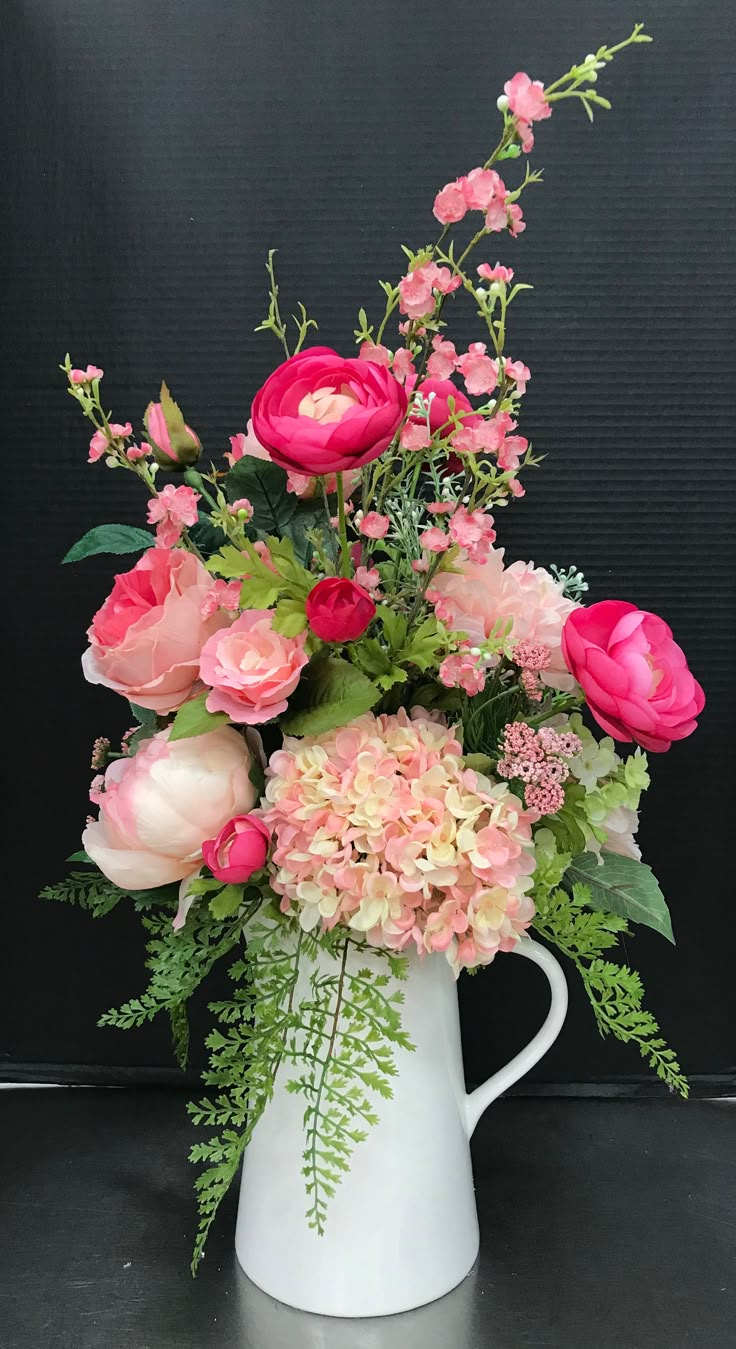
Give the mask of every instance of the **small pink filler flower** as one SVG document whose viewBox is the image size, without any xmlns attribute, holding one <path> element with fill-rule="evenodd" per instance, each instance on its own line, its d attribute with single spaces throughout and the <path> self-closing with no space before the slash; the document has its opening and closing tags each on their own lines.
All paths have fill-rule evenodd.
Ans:
<svg viewBox="0 0 736 1349">
<path fill-rule="evenodd" d="M 194 526 L 197 522 L 198 514 L 197 507 L 201 496 L 188 486 L 175 487 L 171 484 L 167 484 L 158 495 L 149 502 L 147 518 L 150 524 L 156 524 L 156 546 L 169 548 L 174 546 L 179 540 L 185 526 Z"/>
</svg>

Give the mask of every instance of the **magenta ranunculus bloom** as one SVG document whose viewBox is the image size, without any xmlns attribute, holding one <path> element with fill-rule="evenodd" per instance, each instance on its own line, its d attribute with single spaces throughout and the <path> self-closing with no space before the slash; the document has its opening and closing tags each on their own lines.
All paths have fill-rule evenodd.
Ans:
<svg viewBox="0 0 736 1349">
<path fill-rule="evenodd" d="M 360 358 L 344 358 L 330 348 L 316 347 L 290 358 L 277 368 L 256 395 L 252 407 L 253 432 L 274 461 L 289 472 L 316 476 L 356 469 L 378 457 L 388 448 L 406 414 L 408 396 L 388 368 Z"/>
<path fill-rule="evenodd" d="M 215 838 L 205 842 L 202 849 L 203 860 L 217 879 L 227 884 L 242 884 L 265 865 L 271 835 L 269 830 L 262 820 L 251 815 L 239 815 L 228 821 Z"/>
<path fill-rule="evenodd" d="M 649 751 L 661 752 L 669 749 L 673 740 L 683 739 L 694 731 L 705 702 L 704 692 L 689 670 L 684 653 L 674 640 L 670 627 L 660 618 L 625 601 L 607 600 L 571 612 L 562 633 L 562 650 L 567 667 L 582 687 L 589 708 L 599 725 L 617 741 L 635 741 Z"/>
<path fill-rule="evenodd" d="M 218 608 L 202 618 L 203 604 L 213 588 L 213 579 L 193 553 L 159 547 L 148 549 L 130 571 L 117 575 L 111 594 L 94 617 L 88 632 L 90 644 L 81 661 L 86 680 L 107 686 L 137 704 L 161 714 L 172 712 L 190 697 L 199 679 L 200 652 L 206 640 L 231 619 Z"/>
</svg>

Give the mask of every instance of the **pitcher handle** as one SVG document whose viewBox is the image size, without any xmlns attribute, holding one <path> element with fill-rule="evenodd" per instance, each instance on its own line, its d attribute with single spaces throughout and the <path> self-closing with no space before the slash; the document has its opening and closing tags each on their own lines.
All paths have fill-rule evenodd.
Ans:
<svg viewBox="0 0 736 1349">
<path fill-rule="evenodd" d="M 467 1135 L 471 1137 L 480 1118 L 488 1106 L 532 1068 L 554 1043 L 563 1025 L 568 1005 L 568 990 L 563 970 L 551 952 L 527 936 L 522 936 L 513 951 L 536 963 L 544 972 L 550 985 L 551 997 L 550 1009 L 542 1026 L 529 1043 L 508 1063 L 466 1097 L 465 1110 Z"/>
</svg>

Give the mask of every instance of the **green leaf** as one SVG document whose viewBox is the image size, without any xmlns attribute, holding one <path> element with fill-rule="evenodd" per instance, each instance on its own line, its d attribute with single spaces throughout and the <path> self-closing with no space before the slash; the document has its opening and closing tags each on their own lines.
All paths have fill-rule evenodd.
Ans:
<svg viewBox="0 0 736 1349">
<path fill-rule="evenodd" d="M 280 591 L 277 577 L 268 582 L 265 578 L 249 576 L 245 579 L 241 590 L 240 601 L 241 607 L 245 609 L 266 609 L 272 607 L 278 599 Z"/>
<path fill-rule="evenodd" d="M 406 639 L 407 627 L 407 617 L 385 605 L 378 605 L 377 614 L 382 624 L 384 633 L 389 644 L 393 651 L 399 650 L 403 645 Z"/>
<path fill-rule="evenodd" d="M 377 638 L 365 638 L 356 649 L 356 658 L 362 669 L 372 677 L 379 688 L 385 691 L 398 683 L 404 683 L 407 679 L 406 671 L 394 664 L 392 658 L 382 646 Z"/>
<path fill-rule="evenodd" d="M 184 704 L 179 710 L 172 725 L 169 737 L 170 742 L 202 735 L 227 724 L 229 719 L 226 713 L 220 712 L 211 713 L 206 708 L 206 699 L 210 691 L 206 690 L 195 698 Z"/>
<path fill-rule="evenodd" d="M 286 637 L 293 638 L 305 630 L 307 626 L 307 620 L 303 600 L 297 599 L 281 599 L 277 606 L 271 623 L 274 630 Z"/>
<path fill-rule="evenodd" d="M 279 536 L 283 535 L 298 508 L 299 500 L 296 495 L 287 491 L 287 476 L 284 470 L 269 461 L 245 456 L 233 465 L 222 483 L 230 503 L 244 496 L 250 501 L 254 511 L 253 523 L 260 532 Z"/>
<path fill-rule="evenodd" d="M 674 944 L 674 938 L 669 911 L 660 887 L 649 866 L 644 863 L 602 850 L 600 865 L 595 854 L 585 853 L 575 858 L 565 874 L 565 881 L 582 882 L 590 889 L 590 905 L 597 910 L 611 911 L 632 921 L 652 928 Z"/>
<path fill-rule="evenodd" d="M 79 850 L 74 853 L 65 860 L 70 863 L 79 862 L 95 865 L 92 858 L 87 854 L 85 850 Z"/>
<path fill-rule="evenodd" d="M 93 527 L 71 547 L 62 560 L 63 564 L 79 561 L 91 556 L 102 554 L 112 554 L 119 555 L 140 552 L 153 546 L 155 541 L 152 533 L 139 528 L 122 524 L 110 524 Z"/>
<path fill-rule="evenodd" d="M 229 916 L 237 912 L 243 900 L 244 885 L 227 885 L 211 898 L 209 902 L 209 909 L 214 918 L 221 919 Z"/>
<path fill-rule="evenodd" d="M 208 571 L 228 579 L 238 579 L 243 577 L 248 569 L 250 562 L 245 553 L 238 549 L 232 544 L 227 544 L 207 560 L 206 567 Z"/>
<path fill-rule="evenodd" d="M 142 726 L 151 726 L 152 730 L 155 730 L 157 719 L 157 713 L 151 709 L 145 708 L 131 702 L 129 704 L 132 713 L 138 723 Z"/>
<path fill-rule="evenodd" d="M 400 651 L 397 658 L 403 663 L 411 663 L 423 671 L 436 664 L 436 656 L 438 651 L 445 649 L 446 641 L 446 633 L 434 615 L 430 615 L 412 634 L 409 641 Z"/>
<path fill-rule="evenodd" d="M 289 710 L 281 719 L 281 727 L 286 734 L 299 735 L 316 735 L 343 725 L 366 712 L 379 700 L 380 690 L 353 665 L 335 656 L 319 656 L 310 663 L 290 704 Z"/>
<path fill-rule="evenodd" d="M 491 771 L 494 762 L 492 758 L 486 754 L 478 752 L 469 754 L 463 757 L 465 766 L 485 775 Z"/>
</svg>

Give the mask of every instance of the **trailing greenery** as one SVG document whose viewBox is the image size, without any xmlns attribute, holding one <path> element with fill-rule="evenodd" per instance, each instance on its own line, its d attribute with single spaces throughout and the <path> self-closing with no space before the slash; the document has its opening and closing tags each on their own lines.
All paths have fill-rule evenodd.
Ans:
<svg viewBox="0 0 736 1349">
<path fill-rule="evenodd" d="M 533 925 L 537 932 L 574 962 L 592 1006 L 601 1036 L 611 1035 L 623 1042 L 635 1044 L 644 1059 L 670 1089 L 687 1098 L 689 1088 L 673 1050 L 668 1047 L 652 1014 L 642 1007 L 643 989 L 639 974 L 627 966 L 603 959 L 602 953 L 617 945 L 620 936 L 631 935 L 628 923 L 622 915 L 592 909 L 590 890 L 586 885 L 574 884 L 571 894 L 560 887 L 547 890 L 543 888 L 534 895 L 537 910 Z"/>
<path fill-rule="evenodd" d="M 238 915 L 229 922 L 216 921 L 205 905 L 195 905 L 189 914 L 185 925 L 179 932 L 173 929 L 170 909 L 142 915 L 143 926 L 150 935 L 146 945 L 146 966 L 150 972 L 150 980 L 144 992 L 117 1008 L 111 1009 L 100 1017 L 98 1025 L 128 1029 L 141 1026 L 163 1011 L 176 1014 L 172 1017 L 175 1044 L 184 1044 L 180 1009 L 209 973 L 217 961 L 231 951 L 240 938 L 246 917 Z"/>
<path fill-rule="evenodd" d="M 291 950 L 284 950 L 283 923 L 275 922 L 270 927 L 260 924 L 249 932 L 247 949 L 229 972 L 236 985 L 231 999 L 208 1004 L 221 1026 L 210 1033 L 206 1042 L 210 1052 L 210 1068 L 204 1075 L 205 1084 L 217 1088 L 217 1094 L 189 1104 L 188 1109 L 195 1124 L 218 1128 L 218 1133 L 192 1147 L 189 1160 L 206 1168 L 195 1180 L 199 1219 L 192 1260 L 192 1274 L 196 1274 L 211 1225 L 219 1206 L 235 1176 L 244 1151 L 265 1108 L 272 1097 L 276 1076 L 287 1048 L 287 1041 L 299 1025 L 299 1013 L 294 1008 L 295 990 L 307 938 L 299 937 Z"/>
<path fill-rule="evenodd" d="M 392 1097 L 391 1079 L 397 1074 L 394 1049 L 414 1050 L 413 1044 L 401 1026 L 400 1009 L 405 997 L 401 989 L 389 992 L 392 980 L 405 980 L 407 961 L 390 955 L 390 973 L 378 973 L 364 966 L 353 972 L 347 964 L 353 942 L 347 937 L 341 944 L 340 959 L 332 973 L 324 974 L 315 969 L 310 978 L 310 996 L 299 1006 L 299 1017 L 304 1033 L 292 1044 L 290 1058 L 302 1071 L 286 1084 L 288 1091 L 306 1096 L 303 1172 L 309 1201 L 307 1221 L 321 1236 L 324 1232 L 328 1203 L 349 1167 L 353 1147 L 367 1138 L 366 1128 L 379 1122 L 370 1096 Z"/>
<path fill-rule="evenodd" d="M 96 868 L 91 871 L 72 871 L 66 879 L 41 890 L 39 895 L 41 899 L 73 904 L 91 913 L 93 917 L 102 917 L 111 911 L 124 896 L 125 892 L 108 880 Z"/>
</svg>

